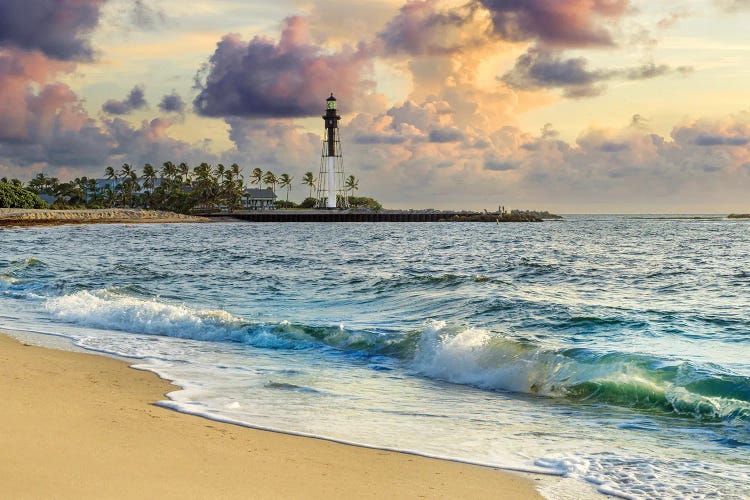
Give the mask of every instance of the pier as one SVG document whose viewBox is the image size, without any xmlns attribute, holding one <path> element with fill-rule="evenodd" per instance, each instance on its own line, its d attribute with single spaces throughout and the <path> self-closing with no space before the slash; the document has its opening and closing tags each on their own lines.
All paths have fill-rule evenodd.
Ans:
<svg viewBox="0 0 750 500">
<path fill-rule="evenodd" d="M 438 211 L 432 212 L 406 211 L 387 211 L 375 212 L 340 210 L 272 210 L 268 211 L 245 211 L 204 213 L 196 214 L 216 219 L 239 220 L 251 222 L 455 222 L 539 222 L 542 220 L 532 217 L 518 217 L 505 215 L 479 213 Z"/>
</svg>

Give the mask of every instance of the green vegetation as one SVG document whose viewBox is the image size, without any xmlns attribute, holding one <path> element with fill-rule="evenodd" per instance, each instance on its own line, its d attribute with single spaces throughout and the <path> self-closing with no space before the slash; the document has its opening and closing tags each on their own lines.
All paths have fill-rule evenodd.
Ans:
<svg viewBox="0 0 750 500">
<path fill-rule="evenodd" d="M 734 219 L 750 219 L 750 214 L 731 214 L 727 216 L 729 217 L 727 218 Z"/>
<path fill-rule="evenodd" d="M 546 211 L 526 210 L 513 210 L 509 213 L 512 215 L 528 215 L 536 217 L 545 220 L 560 220 L 564 217 Z"/>
<path fill-rule="evenodd" d="M 349 196 L 349 203 L 351 208 L 366 208 L 375 211 L 379 211 L 382 209 L 382 205 L 376 200 L 372 198 L 368 197 L 359 197 Z"/>
<path fill-rule="evenodd" d="M 280 209 L 295 209 L 300 208 L 300 206 L 294 202 L 290 201 L 280 200 L 276 200 L 274 203 L 275 208 Z"/>
<path fill-rule="evenodd" d="M 312 172 L 306 172 L 302 179 L 302 184 L 309 186 L 309 192 L 308 199 L 312 199 L 312 191 L 314 187 L 317 180 L 314 176 Z"/>
<path fill-rule="evenodd" d="M 279 187 L 282 188 L 286 188 L 287 190 L 286 202 L 289 202 L 288 198 L 289 196 L 289 192 L 291 191 L 291 187 L 293 178 L 287 174 L 283 174 L 278 177 Z"/>
<path fill-rule="evenodd" d="M 29 190 L 25 189 L 20 181 L 16 179 L 9 181 L 5 178 L 0 180 L 0 208 L 14 208 L 33 209 L 48 208 L 48 204 L 41 200 L 37 194 Z"/>
<path fill-rule="evenodd" d="M 358 190 L 358 179 L 357 179 L 352 175 L 351 175 L 346 179 L 345 186 L 345 190 L 348 192 L 352 192 L 356 190 Z"/>
<path fill-rule="evenodd" d="M 109 166 L 104 169 L 104 179 L 80 177 L 68 182 L 62 182 L 41 172 L 28 182 L 25 190 L 22 181 L 3 182 L 14 187 L 4 187 L 2 203 L 28 206 L 38 200 L 40 207 L 47 207 L 36 195 L 46 195 L 56 199 L 51 208 L 58 209 L 91 208 L 140 208 L 187 213 L 194 211 L 236 210 L 241 208 L 245 182 L 241 167 L 235 163 L 230 166 L 202 163 L 192 168 L 186 163 L 176 164 L 168 160 L 159 168 L 147 163 L 143 166 L 141 175 L 131 164 L 124 163 L 119 169 Z M 309 196 L 299 205 L 289 199 L 295 178 L 285 173 L 277 176 L 274 172 L 253 168 L 248 183 L 259 188 L 267 187 L 275 192 L 276 187 L 286 190 L 285 200 L 277 200 L 274 207 L 289 209 L 314 209 L 318 201 L 312 196 L 316 181 L 311 171 L 303 176 L 301 184 L 309 187 Z M 381 205 L 371 198 L 349 197 L 351 208 L 382 209 Z M 350 193 L 358 189 L 358 179 L 351 175 L 345 180 L 345 190 Z M 30 201 L 25 197 L 18 198 L 25 191 L 32 197 Z"/>
<path fill-rule="evenodd" d="M 306 209 L 310 209 L 315 208 L 315 207 L 317 203 L 317 199 L 312 197 L 307 197 L 303 202 L 298 205 L 298 208 Z"/>
</svg>

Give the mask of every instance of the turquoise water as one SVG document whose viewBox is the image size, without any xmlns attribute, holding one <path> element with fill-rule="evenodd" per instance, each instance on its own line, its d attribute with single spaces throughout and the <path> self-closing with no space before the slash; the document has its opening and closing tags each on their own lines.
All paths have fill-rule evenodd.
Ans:
<svg viewBox="0 0 750 500">
<path fill-rule="evenodd" d="M 485 464 L 569 476 L 603 492 L 628 498 L 744 498 L 750 495 L 750 226 L 742 220 L 572 216 L 565 221 L 540 224 L 314 224 L 102 225 L 0 230 L 0 327 L 65 335 L 84 348 L 128 357 L 182 386 L 162 405 L 226 421 Z"/>
</svg>

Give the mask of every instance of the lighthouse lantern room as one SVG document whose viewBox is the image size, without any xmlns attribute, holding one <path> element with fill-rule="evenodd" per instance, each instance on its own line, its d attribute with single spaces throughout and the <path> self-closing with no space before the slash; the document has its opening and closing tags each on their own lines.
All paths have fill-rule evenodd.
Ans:
<svg viewBox="0 0 750 500">
<path fill-rule="evenodd" d="M 348 208 L 348 197 L 344 185 L 344 172 L 338 123 L 341 118 L 337 112 L 337 99 L 331 94 L 326 101 L 326 111 L 322 117 L 325 123 L 325 134 L 321 156 L 320 173 L 318 178 L 317 201 L 317 207 L 327 209 Z"/>
</svg>

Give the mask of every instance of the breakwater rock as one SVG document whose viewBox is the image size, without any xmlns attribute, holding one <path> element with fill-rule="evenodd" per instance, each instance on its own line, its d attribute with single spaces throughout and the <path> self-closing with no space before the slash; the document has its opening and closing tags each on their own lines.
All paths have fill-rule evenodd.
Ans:
<svg viewBox="0 0 750 500">
<path fill-rule="evenodd" d="M 116 208 L 102 209 L 65 210 L 0 208 L 0 227 L 7 226 L 53 225 L 70 224 L 111 223 L 166 223 L 189 222 L 205 222 L 211 220 L 206 218 L 170 212 L 149 210 Z"/>
<path fill-rule="evenodd" d="M 446 221 L 465 222 L 494 222 L 498 223 L 507 222 L 543 222 L 542 218 L 530 213 L 518 212 L 513 212 L 511 213 L 498 214 L 496 213 L 474 214 L 460 215 L 454 215 L 453 217 L 445 219 Z"/>
</svg>

